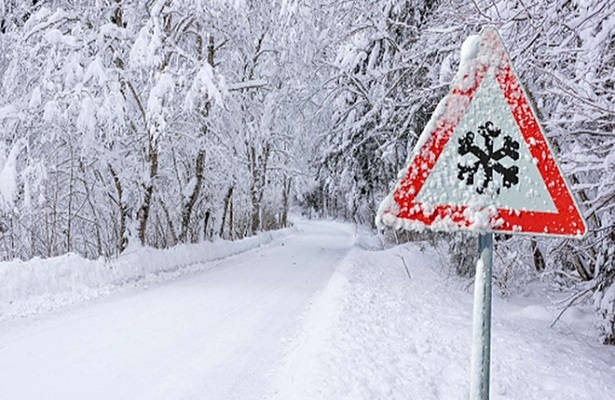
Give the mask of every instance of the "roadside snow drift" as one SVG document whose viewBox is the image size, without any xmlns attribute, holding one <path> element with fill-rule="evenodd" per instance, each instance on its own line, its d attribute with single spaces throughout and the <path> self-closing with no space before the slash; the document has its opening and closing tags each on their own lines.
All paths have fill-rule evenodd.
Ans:
<svg viewBox="0 0 615 400">
<path fill-rule="evenodd" d="M 141 247 L 131 249 L 115 260 L 87 260 L 74 253 L 48 259 L 18 260 L 0 263 L 0 321 L 16 317 L 34 314 L 42 311 L 55 309 L 61 306 L 99 297 L 129 286 L 145 285 L 174 278 L 207 267 L 199 264 L 220 259 L 244 252 L 272 242 L 276 238 L 287 236 L 294 228 L 266 233 L 236 241 L 220 241 L 195 244 L 179 245 L 170 249 L 162 250 Z"/>
</svg>

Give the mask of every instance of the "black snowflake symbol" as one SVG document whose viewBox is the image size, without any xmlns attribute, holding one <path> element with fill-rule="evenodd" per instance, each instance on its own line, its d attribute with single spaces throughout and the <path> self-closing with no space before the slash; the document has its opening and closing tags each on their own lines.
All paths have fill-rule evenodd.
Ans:
<svg viewBox="0 0 615 400">
<path fill-rule="evenodd" d="M 484 147 L 481 148 L 474 143 L 475 135 L 472 131 L 467 132 L 464 137 L 460 138 L 458 152 L 462 156 L 470 153 L 475 156 L 478 160 L 471 165 L 466 165 L 458 164 L 458 180 L 465 180 L 467 185 L 473 185 L 475 176 L 478 170 L 481 165 L 484 172 L 484 177 L 481 185 L 475 189 L 479 194 L 483 194 L 485 190 L 493 179 L 493 173 L 494 171 L 502 175 L 502 186 L 508 188 L 519 183 L 518 174 L 519 170 L 517 166 L 506 167 L 498 162 L 507 156 L 513 160 L 519 160 L 519 143 L 515 141 L 508 135 L 505 136 L 503 146 L 494 152 L 494 139 L 501 135 L 501 130 L 495 127 L 491 121 L 487 121 L 485 124 L 478 127 L 478 133 L 484 138 Z M 495 190 L 499 194 L 499 187 Z"/>
</svg>

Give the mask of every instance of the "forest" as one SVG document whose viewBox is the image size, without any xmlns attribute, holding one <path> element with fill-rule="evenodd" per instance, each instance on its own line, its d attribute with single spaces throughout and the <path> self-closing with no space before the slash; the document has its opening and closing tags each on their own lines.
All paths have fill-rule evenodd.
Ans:
<svg viewBox="0 0 615 400">
<path fill-rule="evenodd" d="M 480 0 L 348 1 L 318 0 L 0 0 L 0 260 L 47 258 L 74 252 L 88 258 L 115 258 L 131 246 L 171 247 L 177 244 L 244 237 L 287 226 L 291 208 L 314 218 L 333 217 L 373 227 L 378 205 L 391 188 L 438 101 L 446 94 L 459 64 L 459 50 L 465 38 L 487 25 L 496 27 L 506 43 L 512 61 L 531 99 L 590 230 L 583 240 L 497 235 L 494 280 L 502 295 L 521 290 L 531 279 L 545 280 L 570 294 L 562 308 L 581 302 L 593 303 L 603 343 L 615 344 L 615 2 L 611 0 Z M 462 276 L 472 275 L 475 252 L 467 234 L 414 234 L 388 231 L 389 241 L 427 239 L 449 243 L 451 269 Z"/>
</svg>

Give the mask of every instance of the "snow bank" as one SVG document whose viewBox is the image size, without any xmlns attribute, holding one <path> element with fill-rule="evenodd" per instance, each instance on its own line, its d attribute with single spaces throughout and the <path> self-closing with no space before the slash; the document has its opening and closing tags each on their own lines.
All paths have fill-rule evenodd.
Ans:
<svg viewBox="0 0 615 400">
<path fill-rule="evenodd" d="M 137 248 L 124 254 L 117 259 L 109 261 L 103 259 L 87 260 L 74 253 L 48 259 L 37 258 L 27 261 L 0 262 L 0 321 L 12 318 L 29 315 L 94 298 L 129 287 L 141 286 L 170 279 L 207 268 L 203 263 L 218 260 L 256 248 L 288 235 L 293 228 L 265 233 L 238 241 L 219 241 L 194 244 L 180 245 L 170 249 L 161 250 L 149 248 Z"/>
<path fill-rule="evenodd" d="M 470 378 L 473 297 L 471 288 L 450 277 L 440 261 L 440 255 L 433 249 L 422 250 L 418 244 L 408 244 L 383 251 L 371 251 L 355 247 L 342 264 L 325 290 L 314 303 L 304 322 L 304 330 L 294 343 L 279 374 L 272 397 L 276 399 L 313 400 L 399 399 L 446 400 L 468 399 Z M 589 336 L 574 325 L 577 318 L 586 324 L 592 310 L 577 315 L 569 314 L 554 327 L 549 327 L 560 311 L 551 305 L 544 293 L 536 293 L 532 298 L 494 299 L 492 337 L 491 398 L 495 400 L 514 399 L 550 399 L 564 400 L 612 398 L 615 391 L 613 376 L 615 361 L 615 347 L 599 345 L 595 335 Z"/>
</svg>

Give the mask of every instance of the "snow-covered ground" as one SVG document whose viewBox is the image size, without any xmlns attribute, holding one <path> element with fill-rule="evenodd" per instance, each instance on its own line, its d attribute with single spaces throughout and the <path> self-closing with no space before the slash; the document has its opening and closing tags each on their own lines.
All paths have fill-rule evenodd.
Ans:
<svg viewBox="0 0 615 400">
<path fill-rule="evenodd" d="M 472 289 L 449 273 L 437 251 L 414 243 L 378 251 L 373 239 L 347 224 L 299 221 L 294 229 L 234 244 L 222 242 L 157 252 L 141 250 L 110 263 L 83 261 L 81 273 L 72 272 L 79 259 L 75 256 L 51 260 L 0 264 L 1 277 L 11 284 L 11 290 L 2 287 L 0 334 L 0 399 L 269 399 L 284 400 L 319 399 L 468 399 L 471 344 Z M 561 322 L 550 328 L 558 312 L 538 285 L 523 298 L 500 299 L 496 296 L 494 307 L 492 371 L 492 399 L 612 399 L 615 392 L 615 348 L 600 345 L 590 329 L 591 310 L 577 308 L 564 315 Z"/>
<path fill-rule="evenodd" d="M 344 261 L 308 315 L 301 334 L 287 354 L 285 366 L 277 376 L 275 398 L 279 400 L 288 399 L 340 400 L 379 399 L 455 400 L 469 398 L 473 289 L 450 274 L 440 260 L 445 259 L 432 248 L 413 243 L 382 251 L 355 247 Z M 615 347 L 600 345 L 591 327 L 593 317 L 590 309 L 575 308 L 564 314 L 559 323 L 550 329 L 560 310 L 553 306 L 541 286 L 528 290 L 527 297 L 506 299 L 495 296 L 493 314 L 491 388 L 491 399 L 590 400 L 615 399 Z"/>
</svg>

